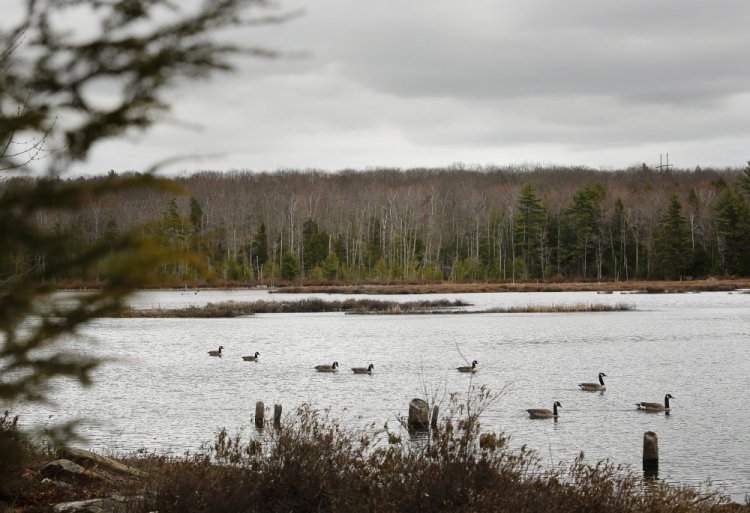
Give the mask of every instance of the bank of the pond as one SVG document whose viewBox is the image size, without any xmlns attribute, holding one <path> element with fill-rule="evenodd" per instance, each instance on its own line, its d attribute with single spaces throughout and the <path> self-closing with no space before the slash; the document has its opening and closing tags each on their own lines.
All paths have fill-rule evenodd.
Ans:
<svg viewBox="0 0 750 513">
<path fill-rule="evenodd" d="M 272 289 L 274 293 L 318 293 L 341 294 L 434 294 L 467 293 L 522 292 L 601 292 L 624 291 L 647 294 L 703 292 L 718 291 L 731 291 L 750 288 L 750 279 L 711 279 L 702 280 L 656 281 L 578 282 L 497 282 L 463 283 L 443 282 L 435 283 L 343 284 L 310 284 L 281 286 Z"/>
<path fill-rule="evenodd" d="M 11 465 L 5 460 L 0 468 L 0 511 L 26 512 L 51 511 L 91 511 L 128 513 L 237 512 L 256 511 L 389 512 L 500 512 L 579 513 L 601 511 L 612 513 L 747 513 L 750 507 L 735 503 L 716 490 L 692 488 L 644 478 L 606 461 L 588 465 L 580 458 L 570 464 L 551 467 L 533 451 L 509 449 L 507 437 L 500 433 L 480 432 L 479 415 L 450 416 L 441 422 L 428 443 L 410 444 L 384 433 L 372 435 L 343 427 L 308 407 L 297 409 L 292 421 L 278 430 L 269 428 L 256 437 L 231 436 L 223 429 L 212 443 L 184 457 L 168 457 L 153 453 L 122 458 L 125 463 L 80 450 L 63 450 L 58 453 L 25 444 L 25 453 Z M 16 424 L 4 426 L 5 434 L 14 434 Z"/>
<path fill-rule="evenodd" d="M 552 281 L 444 282 L 412 281 L 372 282 L 361 282 L 305 280 L 284 281 L 280 280 L 268 280 L 261 282 L 247 282 L 226 280 L 192 283 L 171 283 L 155 284 L 146 290 L 188 290 L 193 291 L 211 289 L 226 290 L 249 289 L 261 289 L 279 293 L 381 294 L 433 294 L 456 293 L 517 292 L 628 291 L 639 293 L 674 293 L 724 291 L 731 291 L 741 289 L 750 289 L 750 278 L 709 278 L 703 279 L 666 281 L 662 280 L 596 281 Z M 100 289 L 104 284 L 100 281 L 59 281 L 52 284 L 59 290 L 81 290 Z"/>
</svg>

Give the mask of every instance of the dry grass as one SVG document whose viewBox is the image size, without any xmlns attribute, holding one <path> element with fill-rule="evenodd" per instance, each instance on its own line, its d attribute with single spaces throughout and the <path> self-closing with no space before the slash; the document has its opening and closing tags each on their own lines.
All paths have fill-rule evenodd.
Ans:
<svg viewBox="0 0 750 513">
<path fill-rule="evenodd" d="M 624 311 L 630 311 L 635 310 L 635 305 L 626 303 L 607 304 L 599 303 L 587 303 L 579 302 L 572 304 L 536 304 L 512 306 L 495 308 L 483 311 L 483 313 L 562 313 L 585 312 L 601 312 Z"/>
<path fill-rule="evenodd" d="M 230 318 L 253 315 L 257 313 L 300 313 L 343 312 L 353 314 L 393 315 L 416 314 L 508 313 L 551 313 L 584 312 L 626 311 L 635 309 L 633 304 L 619 303 L 613 305 L 596 303 L 552 304 L 535 304 L 504 307 L 475 311 L 460 310 L 459 308 L 471 305 L 459 300 L 442 300 L 399 302 L 364 299 L 348 299 L 341 301 L 326 301 L 315 297 L 301 300 L 285 302 L 277 301 L 266 301 L 244 302 L 228 301 L 217 303 L 210 303 L 204 306 L 192 306 L 184 308 L 164 309 L 136 309 L 130 308 L 122 312 L 120 316 L 126 318 Z"/>
<path fill-rule="evenodd" d="M 280 431 L 265 431 L 262 437 L 244 441 L 241 436 L 231 437 L 223 430 L 214 444 L 197 455 L 187 458 L 153 457 L 144 462 L 152 475 L 145 494 L 153 499 L 138 513 L 156 510 L 161 513 L 194 512 L 372 512 L 538 512 L 679 513 L 721 513 L 741 508 L 716 492 L 690 489 L 658 482 L 647 484 L 638 476 L 608 462 L 586 465 L 581 458 L 571 464 L 549 468 L 531 450 L 510 450 L 507 438 L 501 434 L 480 432 L 479 416 L 466 415 L 444 418 L 438 430 L 420 442 L 388 444 L 383 435 L 348 430 L 310 408 L 301 407 Z"/>
<path fill-rule="evenodd" d="M 228 301 L 217 303 L 210 303 L 204 306 L 192 306 L 184 308 L 166 309 L 136 309 L 130 308 L 122 312 L 121 317 L 132 318 L 228 318 L 252 315 L 259 313 L 309 313 L 332 312 L 367 313 L 416 313 L 433 312 L 439 309 L 467 306 L 469 304 L 458 300 L 453 301 L 447 300 L 416 301 L 404 303 L 366 299 L 348 299 L 341 301 L 328 301 L 316 298 L 309 298 L 296 301 L 266 301 L 244 302 Z"/>
<path fill-rule="evenodd" d="M 474 397 L 473 408 L 450 405 L 437 430 L 417 441 L 389 443 L 388 432 L 370 426 L 363 430 L 347 429 L 306 405 L 296 410 L 278 430 L 268 428 L 249 438 L 221 431 L 213 444 L 206 445 L 195 454 L 177 457 L 137 453 L 125 462 L 147 472 L 149 477 L 111 489 L 76 487 L 60 489 L 39 482 L 30 468 L 23 469 L 26 485 L 13 495 L 0 496 L 0 511 L 33 512 L 49 511 L 54 503 L 67 500 L 81 500 L 115 493 L 146 498 L 126 505 L 129 513 L 237 512 L 432 512 L 638 513 L 710 513 L 749 512 L 750 508 L 733 503 L 716 491 L 691 489 L 660 482 L 645 482 L 638 476 L 608 462 L 586 465 L 581 457 L 572 464 L 549 467 L 533 451 L 511 449 L 504 434 L 480 431 L 481 401 L 490 395 L 482 393 Z"/>
</svg>

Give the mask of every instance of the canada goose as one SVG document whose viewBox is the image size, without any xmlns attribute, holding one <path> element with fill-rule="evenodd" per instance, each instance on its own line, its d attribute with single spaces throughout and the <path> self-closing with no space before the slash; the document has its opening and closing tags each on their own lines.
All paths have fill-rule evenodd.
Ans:
<svg viewBox="0 0 750 513">
<path fill-rule="evenodd" d="M 222 357 L 221 352 L 223 348 L 223 346 L 219 346 L 219 349 L 215 351 L 214 350 L 208 351 L 208 354 L 211 356 L 215 356 Z"/>
<path fill-rule="evenodd" d="M 351 370 L 356 374 L 371 374 L 373 369 L 374 369 L 374 365 L 373 364 L 369 364 L 367 368 L 362 367 L 352 368 Z"/>
<path fill-rule="evenodd" d="M 559 401 L 555 401 L 553 405 L 553 410 L 545 409 L 529 409 L 525 410 L 529 413 L 530 418 L 538 419 L 553 418 L 558 418 L 558 413 L 557 409 L 562 406 Z"/>
<path fill-rule="evenodd" d="M 477 372 L 476 365 L 479 363 L 475 360 L 474 359 L 471 366 L 461 366 L 456 369 L 460 372 L 469 373 L 473 373 Z"/>
<path fill-rule="evenodd" d="M 242 357 L 243 360 L 246 361 L 256 361 L 258 360 L 259 352 L 255 352 L 254 357 L 253 355 L 243 356 Z"/>
<path fill-rule="evenodd" d="M 668 411 L 670 410 L 669 400 L 675 398 L 670 394 L 666 394 L 664 400 L 664 404 L 658 403 L 646 402 L 642 402 L 636 403 L 637 408 L 641 410 L 653 412 Z"/>
<path fill-rule="evenodd" d="M 604 372 L 600 372 L 598 376 L 599 380 L 599 383 L 581 383 L 578 385 L 582 390 L 587 391 L 606 391 L 606 386 L 602 378 L 607 376 Z"/>
<path fill-rule="evenodd" d="M 338 362 L 334 361 L 333 364 L 329 365 L 319 365 L 314 368 L 319 372 L 337 372 Z"/>
</svg>

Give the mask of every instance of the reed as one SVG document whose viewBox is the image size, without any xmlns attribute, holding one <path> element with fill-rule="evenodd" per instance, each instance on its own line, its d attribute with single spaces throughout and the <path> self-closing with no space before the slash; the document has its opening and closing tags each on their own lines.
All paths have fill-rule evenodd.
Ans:
<svg viewBox="0 0 750 513">
<path fill-rule="evenodd" d="M 501 307 L 485 310 L 484 313 L 563 313 L 586 312 L 599 312 L 630 311 L 635 310 L 635 305 L 621 302 L 614 304 L 577 302 L 573 304 L 540 304 L 518 305 L 505 307 Z"/>
</svg>

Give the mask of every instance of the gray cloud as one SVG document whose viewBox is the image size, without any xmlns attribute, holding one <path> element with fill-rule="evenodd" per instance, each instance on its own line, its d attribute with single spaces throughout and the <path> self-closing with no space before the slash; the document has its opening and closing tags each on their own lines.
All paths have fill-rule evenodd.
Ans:
<svg viewBox="0 0 750 513">
<path fill-rule="evenodd" d="M 750 4 L 743 0 L 678 0 L 611 2 L 596 0 L 468 0 L 460 4 L 446 0 L 426 0 L 366 2 L 359 0 L 290 0 L 282 3 L 283 10 L 306 9 L 306 15 L 285 24 L 258 28 L 234 37 L 246 44 L 257 44 L 289 53 L 280 59 L 240 61 L 238 73 L 204 83 L 187 85 L 175 91 L 173 117 L 203 127 L 197 132 L 170 123 L 127 141 L 109 143 L 98 149 L 84 169 L 134 169 L 168 156 L 184 153 L 220 154 L 224 157 L 177 165 L 173 169 L 273 169 L 287 167 L 339 169 L 344 167 L 445 165 L 458 161 L 470 163 L 556 162 L 609 168 L 658 159 L 659 153 L 668 152 L 679 166 L 743 165 L 749 156 L 750 68 L 745 63 L 750 41 Z"/>
</svg>

